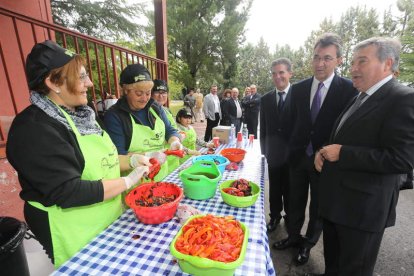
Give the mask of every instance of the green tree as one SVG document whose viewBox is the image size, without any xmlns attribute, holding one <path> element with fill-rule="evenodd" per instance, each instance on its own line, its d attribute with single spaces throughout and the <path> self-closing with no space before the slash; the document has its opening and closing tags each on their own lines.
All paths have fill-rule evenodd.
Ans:
<svg viewBox="0 0 414 276">
<path fill-rule="evenodd" d="M 169 51 L 170 61 L 176 59 L 181 62 L 176 61 L 173 75 L 176 80 L 183 83 L 188 87 L 195 87 L 200 78 L 205 78 L 205 76 L 201 76 L 200 72 L 206 72 L 210 75 L 207 79 L 214 79 L 222 81 L 226 80 L 226 86 L 230 84 L 230 80 L 234 75 L 235 59 L 238 49 L 237 44 L 243 36 L 244 25 L 247 20 L 247 14 L 251 4 L 251 0 L 233 0 L 229 1 L 213 0 L 169 0 L 167 3 L 167 10 L 169 41 Z"/>
<path fill-rule="evenodd" d="M 136 23 L 137 19 L 144 14 L 145 5 L 141 4 L 136 4 L 128 5 L 125 0 L 102 0 L 98 1 L 84 0 L 51 0 L 52 15 L 55 23 L 78 31 L 85 34 L 109 41 L 116 41 L 122 39 L 141 39 L 145 37 L 144 27 Z"/>
<path fill-rule="evenodd" d="M 397 0 L 397 6 L 398 10 L 402 13 L 401 17 L 397 18 L 397 22 L 399 23 L 399 34 L 402 45 L 402 50 L 400 66 L 400 74 L 399 78 L 402 82 L 406 83 L 411 86 L 414 86 L 414 0 Z"/>
<path fill-rule="evenodd" d="M 343 52 L 343 62 L 339 69 L 340 74 L 344 76 L 349 76 L 349 68 L 352 57 L 352 51 L 354 46 L 359 42 L 368 38 L 379 35 L 379 26 L 378 17 L 377 13 L 375 9 L 371 9 L 367 10 L 367 8 L 358 6 L 349 8 L 341 17 L 340 21 L 338 23 L 338 35 L 342 38 Z"/>
<path fill-rule="evenodd" d="M 272 59 L 273 58 L 269 51 L 269 48 L 262 38 L 261 38 L 256 46 L 255 46 L 250 43 L 241 49 L 239 58 L 238 73 L 239 77 L 238 86 L 245 87 L 254 84 L 257 86 L 258 92 L 262 94 L 265 92 L 270 90 L 273 86 L 270 73 L 270 67 Z"/>
</svg>

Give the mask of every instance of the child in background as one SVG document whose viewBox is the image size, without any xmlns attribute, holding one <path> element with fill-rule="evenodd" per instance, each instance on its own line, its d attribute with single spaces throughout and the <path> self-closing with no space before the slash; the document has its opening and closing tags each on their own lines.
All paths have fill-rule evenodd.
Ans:
<svg viewBox="0 0 414 276">
<path fill-rule="evenodd" d="M 185 108 L 179 110 L 176 116 L 176 120 L 178 129 L 182 137 L 181 141 L 187 153 L 185 157 L 180 159 L 180 164 L 184 163 L 190 156 L 195 155 L 200 155 L 201 153 L 196 150 L 196 146 L 213 148 L 215 144 L 205 142 L 202 140 L 198 139 L 197 135 L 194 129 L 191 125 L 192 115 L 190 111 Z"/>
</svg>

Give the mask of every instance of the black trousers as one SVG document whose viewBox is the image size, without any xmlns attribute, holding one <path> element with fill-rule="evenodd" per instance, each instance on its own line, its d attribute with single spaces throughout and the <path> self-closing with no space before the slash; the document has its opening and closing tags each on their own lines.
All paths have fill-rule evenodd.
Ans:
<svg viewBox="0 0 414 276">
<path fill-rule="evenodd" d="M 244 122 L 247 124 L 248 132 L 250 134 L 254 134 L 255 139 L 259 138 L 258 137 L 257 135 L 258 121 L 259 114 L 258 112 L 255 112 L 246 114 Z"/>
<path fill-rule="evenodd" d="M 220 120 L 220 116 L 219 113 L 215 113 L 215 119 L 214 121 L 208 118 L 207 119 L 207 124 L 204 139 L 205 143 L 206 142 L 210 141 L 212 138 L 212 129 L 217 126 Z"/>
<path fill-rule="evenodd" d="M 347 227 L 342 225 L 336 224 L 324 219 L 323 222 L 323 233 L 325 268 L 325 275 L 335 276 L 339 275 L 372 276 L 383 235 L 384 231 L 378 232 L 368 232 Z"/>
<path fill-rule="evenodd" d="M 310 248 L 314 246 L 318 241 L 322 231 L 322 222 L 318 215 L 318 199 L 319 195 L 318 188 L 319 173 L 314 169 L 314 155 L 310 156 L 303 154 L 295 165 L 290 165 L 290 181 L 289 216 L 288 231 L 289 237 L 295 240 L 301 240 L 300 232 L 305 220 L 305 213 L 308 199 L 309 187 L 310 189 L 309 222 L 308 222 L 305 241 L 303 245 Z"/>
<path fill-rule="evenodd" d="M 289 216 L 288 212 L 289 208 L 289 167 L 287 163 L 280 166 L 274 166 L 268 165 L 269 183 L 269 196 L 270 214 L 270 218 L 273 219 L 280 220 L 282 216 L 281 212 L 284 210 L 288 218 Z"/>
<path fill-rule="evenodd" d="M 33 206 L 26 202 L 25 201 L 24 208 L 24 213 L 25 219 L 30 229 L 33 233 L 38 241 L 42 245 L 53 264 L 54 262 L 54 256 L 53 247 L 50 228 L 49 224 L 48 213 Z"/>
</svg>

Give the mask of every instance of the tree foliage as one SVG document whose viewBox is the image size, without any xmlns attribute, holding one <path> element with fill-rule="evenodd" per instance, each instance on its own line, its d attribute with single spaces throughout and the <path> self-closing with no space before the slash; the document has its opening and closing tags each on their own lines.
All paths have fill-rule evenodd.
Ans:
<svg viewBox="0 0 414 276">
<path fill-rule="evenodd" d="M 236 58 L 238 51 L 238 44 L 242 41 L 244 32 L 244 26 L 247 21 L 248 11 L 250 8 L 252 0 L 230 0 L 226 1 L 216 0 L 169 0 L 167 3 L 167 10 L 169 41 L 169 52 L 170 60 L 175 59 L 180 61 L 175 62 L 172 71 L 173 76 L 178 80 L 182 82 L 188 87 L 194 87 L 199 82 L 200 72 L 205 70 L 210 75 L 209 79 L 213 79 L 222 83 L 228 86 L 232 83 L 231 79 L 235 76 Z"/>
<path fill-rule="evenodd" d="M 139 16 L 142 16 L 146 7 L 143 5 L 134 4 L 128 5 L 125 0 L 101 0 L 97 1 L 85 0 L 51 0 L 52 15 L 55 23 L 69 28 L 77 30 L 82 33 L 99 38 L 111 41 L 116 41 L 122 39 L 136 39 L 145 37 L 145 33 L 142 26 L 135 22 Z"/>
</svg>

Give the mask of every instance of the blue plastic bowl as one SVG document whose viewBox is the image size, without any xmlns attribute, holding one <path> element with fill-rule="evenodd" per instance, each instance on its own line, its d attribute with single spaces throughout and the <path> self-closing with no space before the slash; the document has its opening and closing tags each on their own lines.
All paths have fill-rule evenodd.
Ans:
<svg viewBox="0 0 414 276">
<path fill-rule="evenodd" d="M 230 162 L 229 160 L 221 155 L 200 155 L 202 156 L 197 156 L 192 159 L 193 164 L 197 161 L 211 161 L 215 162 L 219 169 L 222 174 L 224 173 L 225 168 Z"/>
</svg>

